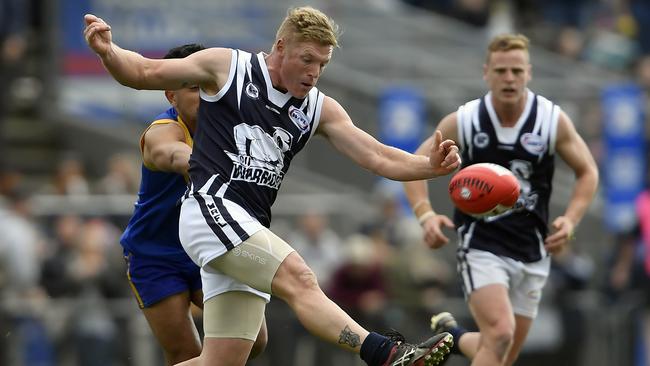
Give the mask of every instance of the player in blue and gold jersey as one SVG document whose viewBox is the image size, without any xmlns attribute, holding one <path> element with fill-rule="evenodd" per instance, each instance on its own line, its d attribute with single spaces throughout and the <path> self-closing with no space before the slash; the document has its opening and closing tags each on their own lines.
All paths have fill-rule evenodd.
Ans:
<svg viewBox="0 0 650 366">
<path fill-rule="evenodd" d="M 191 303 L 203 309 L 203 296 L 200 269 L 186 254 L 179 240 L 178 228 L 180 208 L 179 201 L 186 189 L 189 163 L 199 103 L 198 86 L 191 86 L 180 89 L 165 91 L 165 95 L 172 107 L 156 117 L 140 138 L 140 146 L 143 157 L 141 184 L 133 215 L 121 238 L 127 265 L 127 276 L 139 305 L 163 350 L 167 365 L 172 365 L 197 356 L 201 353 L 201 343 L 190 312 Z M 164 58 L 182 58 L 204 48 L 196 43 L 172 48 Z M 256 355 L 262 351 L 266 343 L 266 327 L 262 326 L 252 353 Z"/>
</svg>

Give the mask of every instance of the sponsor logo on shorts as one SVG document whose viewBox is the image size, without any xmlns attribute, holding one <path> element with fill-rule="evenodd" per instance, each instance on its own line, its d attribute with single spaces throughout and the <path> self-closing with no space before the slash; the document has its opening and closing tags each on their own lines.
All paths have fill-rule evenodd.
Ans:
<svg viewBox="0 0 650 366">
<path fill-rule="evenodd" d="M 528 292 L 527 295 L 530 299 L 536 300 L 540 300 L 541 298 L 541 291 L 539 290 L 532 290 Z"/>
<path fill-rule="evenodd" d="M 232 250 L 234 255 L 240 257 L 246 258 L 262 265 L 266 264 L 267 260 L 267 259 L 237 246 Z"/>
</svg>

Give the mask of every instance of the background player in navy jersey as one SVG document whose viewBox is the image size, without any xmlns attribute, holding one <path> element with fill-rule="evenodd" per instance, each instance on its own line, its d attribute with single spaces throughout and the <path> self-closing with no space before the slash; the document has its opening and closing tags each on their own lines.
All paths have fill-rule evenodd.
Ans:
<svg viewBox="0 0 650 366">
<path fill-rule="evenodd" d="M 254 55 L 240 50 L 213 48 L 195 53 L 183 59 L 153 60 L 120 48 L 112 42 L 110 28 L 104 21 L 92 15 L 85 15 L 86 28 L 84 34 L 88 44 L 100 57 L 108 71 L 122 84 L 139 89 L 176 89 L 192 85 L 200 85 L 199 123 L 195 135 L 189 170 L 192 187 L 182 204 L 179 234 L 184 247 L 192 259 L 201 266 L 204 297 L 204 345 L 201 357 L 186 364 L 243 365 L 262 322 L 265 304 L 271 293 L 287 302 L 302 323 L 311 333 L 360 355 L 369 365 L 436 365 L 448 352 L 450 334 L 437 335 L 416 346 L 406 343 L 401 339 L 368 332 L 353 320 L 322 292 L 313 273 L 300 256 L 283 240 L 268 230 L 271 218 L 270 208 L 292 159 L 315 133 L 322 135 L 338 150 L 364 168 L 379 175 L 398 180 L 428 179 L 455 171 L 461 162 L 453 141 L 442 141 L 439 132 L 428 157 L 418 156 L 384 145 L 354 125 L 340 103 L 321 93 L 315 86 L 337 45 L 338 27 L 323 13 L 310 7 L 291 8 L 278 30 L 271 52 Z"/>
<path fill-rule="evenodd" d="M 488 47 L 483 77 L 491 91 L 482 98 L 467 103 L 442 119 L 437 129 L 446 138 L 456 141 L 461 150 L 464 166 L 485 162 L 496 163 L 510 169 L 520 181 L 521 193 L 516 208 L 499 216 L 482 219 L 473 218 L 456 210 L 453 223 L 447 216 L 433 212 L 425 181 L 408 182 L 404 184 L 409 201 L 423 228 L 425 242 L 434 249 L 444 245 L 449 241 L 442 231 L 442 227 L 456 228 L 459 236 L 458 268 L 471 312 L 481 333 L 466 333 L 448 312 L 432 317 L 432 328 L 437 331 L 450 331 L 455 337 L 454 353 L 460 351 L 473 360 L 472 365 L 511 365 L 518 356 L 537 311 L 542 289 L 548 276 L 551 254 L 559 252 L 570 240 L 594 195 L 598 184 L 597 166 L 584 141 L 577 133 L 569 117 L 556 105 L 526 88 L 531 76 L 528 46 L 529 42 L 525 36 L 506 34 L 494 38 Z M 556 152 L 574 172 L 576 180 L 572 196 L 564 213 L 551 223 L 552 233 L 548 233 L 548 208 Z M 425 154 L 434 142 L 428 138 L 415 153 Z"/>
<path fill-rule="evenodd" d="M 179 201 L 186 189 L 193 134 L 196 127 L 196 120 L 199 101 L 198 86 L 190 86 L 181 89 L 165 91 L 165 95 L 172 107 L 157 117 L 141 136 L 140 143 L 143 156 L 141 187 L 133 215 L 121 238 L 127 265 L 127 276 L 137 300 L 156 338 L 162 347 L 167 365 L 172 365 L 198 356 L 201 352 L 201 343 L 190 311 L 191 303 L 203 309 L 203 293 L 201 289 L 200 269 L 187 255 L 183 249 L 178 234 L 178 225 L 180 210 Z M 170 49 L 164 59 L 182 58 L 205 48 L 197 44 L 189 44 Z M 266 344 L 266 327 L 264 322 L 251 353 L 252 358 L 261 352 Z"/>
</svg>

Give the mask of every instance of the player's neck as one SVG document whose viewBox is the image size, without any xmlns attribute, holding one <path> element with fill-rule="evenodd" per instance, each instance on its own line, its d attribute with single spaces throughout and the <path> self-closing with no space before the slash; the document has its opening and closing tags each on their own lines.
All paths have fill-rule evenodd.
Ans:
<svg viewBox="0 0 650 366">
<path fill-rule="evenodd" d="M 273 87 L 277 90 L 286 93 L 287 89 L 283 87 L 283 85 L 280 74 L 281 59 L 280 61 L 279 56 L 276 52 L 272 52 L 269 54 L 265 54 L 264 58 L 266 63 L 266 64 Z"/>
<path fill-rule="evenodd" d="M 504 103 L 497 101 L 493 100 L 494 109 L 499 119 L 501 126 L 506 127 L 512 127 L 516 125 L 525 109 L 526 103 L 526 96 L 519 101 L 515 103 Z"/>
</svg>

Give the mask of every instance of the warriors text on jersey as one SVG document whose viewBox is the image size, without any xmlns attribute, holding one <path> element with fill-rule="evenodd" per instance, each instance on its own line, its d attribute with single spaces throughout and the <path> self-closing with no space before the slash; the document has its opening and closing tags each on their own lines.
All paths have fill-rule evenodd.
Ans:
<svg viewBox="0 0 650 366">
<path fill-rule="evenodd" d="M 184 177 L 178 173 L 157 171 L 143 163 L 141 183 L 133 215 L 120 241 L 127 251 L 136 255 L 156 257 L 165 257 L 189 260 L 180 243 L 178 232 L 178 227 L 180 208 L 179 201 L 186 189 L 187 183 Z M 187 127 L 178 115 L 174 107 L 158 116 L 150 126 L 158 124 L 177 123 L 184 130 L 186 143 L 192 147 L 192 138 Z M 140 142 L 141 151 L 144 149 L 144 132 Z"/>
<path fill-rule="evenodd" d="M 233 217 L 221 200 L 232 202 L 244 209 L 250 216 L 266 227 L 270 226 L 272 205 L 292 159 L 305 145 L 317 128 L 324 96 L 314 87 L 304 99 L 297 99 L 287 92 L 281 92 L 273 87 L 265 61 L 263 52 L 255 55 L 239 50 L 233 50 L 229 78 L 216 95 L 207 95 L 202 89 L 199 111 L 199 123 L 194 138 L 195 144 L 190 161 L 190 176 L 194 193 L 201 190 L 214 198 L 214 207 L 202 207 L 220 227 L 231 226 L 243 241 L 247 235 L 237 228 L 237 219 Z"/>
<path fill-rule="evenodd" d="M 473 164 L 487 162 L 499 164 L 511 170 L 518 179 L 521 187 L 520 197 L 514 209 L 500 215 L 483 219 L 475 219 L 456 210 L 455 220 L 461 239 L 461 249 L 473 248 L 487 251 L 525 262 L 537 261 L 546 255 L 543 245 L 543 241 L 547 234 L 548 208 L 552 187 L 556 134 L 560 108 L 545 98 L 528 91 L 527 102 L 524 111 L 514 127 L 502 127 L 492 105 L 490 93 L 480 99 L 471 101 L 460 107 L 457 113 L 459 147 L 462 151 L 463 167 Z"/>
</svg>

